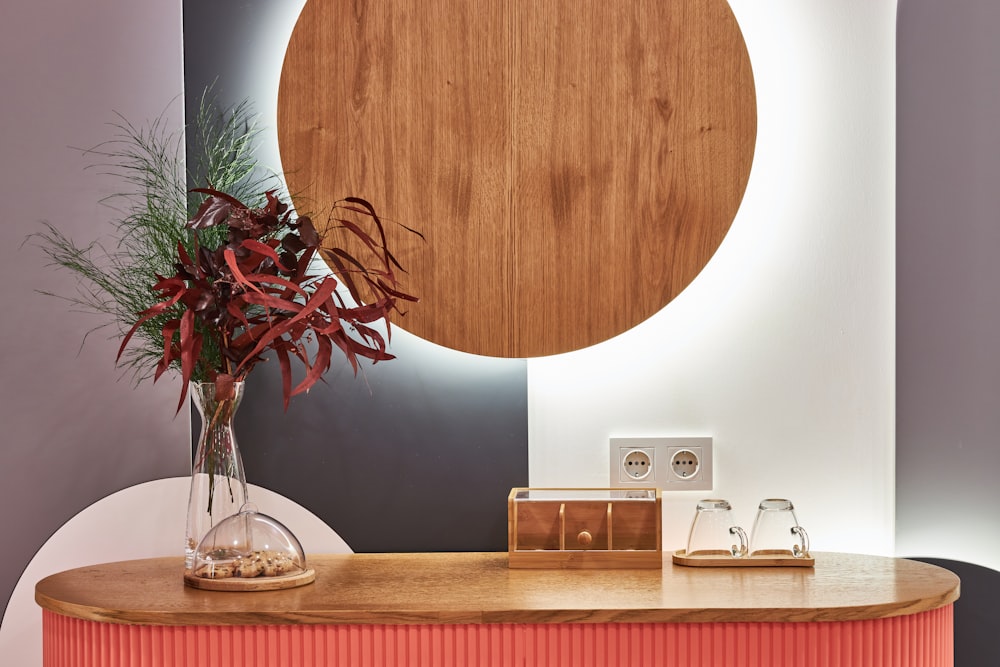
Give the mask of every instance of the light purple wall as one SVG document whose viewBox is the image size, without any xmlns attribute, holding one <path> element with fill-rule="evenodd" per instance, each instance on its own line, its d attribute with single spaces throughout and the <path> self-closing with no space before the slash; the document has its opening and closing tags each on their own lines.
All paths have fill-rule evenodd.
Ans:
<svg viewBox="0 0 1000 667">
<path fill-rule="evenodd" d="M 70 274 L 45 268 L 41 252 L 22 243 L 43 219 L 58 225 L 81 243 L 106 235 L 113 213 L 97 201 L 116 190 L 115 182 L 83 168 L 89 161 L 70 146 L 89 147 L 109 138 L 115 110 L 138 123 L 159 115 L 183 89 L 180 0 L 149 2 L 106 0 L 79 3 L 48 0 L 5 0 L 0 28 L 0 87 L 3 97 L 0 131 L 0 196 L 5 206 L 0 232 L 0 377 L 3 381 L 0 412 L 0 613 L 23 569 L 39 547 L 64 521 L 95 501 L 115 491 L 146 480 L 187 473 L 187 415 L 173 419 L 177 384 L 144 385 L 137 391 L 114 367 L 116 343 L 101 331 L 93 334 L 81 350 L 82 334 L 98 323 L 93 317 L 67 311 L 63 304 L 34 290 L 69 292 L 76 282 Z M 179 97 L 170 110 L 179 127 L 183 102 Z"/>
<path fill-rule="evenodd" d="M 900 0 L 898 11 L 897 137 L 897 548 L 899 555 L 933 556 L 966 561 L 1000 570 L 1000 479 L 1000 213 L 1000 4 L 993 0 Z"/>
</svg>

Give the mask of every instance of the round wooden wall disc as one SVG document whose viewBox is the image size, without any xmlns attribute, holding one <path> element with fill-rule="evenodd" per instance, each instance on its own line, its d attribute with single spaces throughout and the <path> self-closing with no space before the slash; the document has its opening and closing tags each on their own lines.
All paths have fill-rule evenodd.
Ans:
<svg viewBox="0 0 1000 667">
<path fill-rule="evenodd" d="M 406 269 L 405 288 L 421 298 L 397 323 L 417 335 L 447 347 L 490 356 L 527 357 L 566 352 L 595 344 L 628 330 L 660 310 L 696 276 L 721 243 L 740 204 L 750 171 L 756 134 L 756 103 L 751 66 L 740 30 L 726 0 L 671 0 L 612 2 L 605 0 L 411 0 L 379 3 L 354 0 L 308 0 L 294 30 L 282 69 L 278 107 L 279 146 L 288 185 L 300 213 L 316 212 L 347 195 L 367 198 L 384 218 L 416 228 L 426 236 L 426 243 L 396 227 L 390 230 L 391 247 Z"/>
</svg>

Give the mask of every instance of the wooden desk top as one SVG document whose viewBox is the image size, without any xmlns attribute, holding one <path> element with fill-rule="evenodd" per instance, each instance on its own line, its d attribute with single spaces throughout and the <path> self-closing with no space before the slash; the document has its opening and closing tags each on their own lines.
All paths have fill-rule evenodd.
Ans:
<svg viewBox="0 0 1000 667">
<path fill-rule="evenodd" d="M 918 613 L 947 605 L 959 597 L 959 578 L 948 570 L 915 561 L 872 556 L 830 553 L 815 554 L 816 568 L 689 568 L 672 564 L 666 554 L 663 570 L 509 570 L 505 553 L 350 554 L 308 556 L 309 566 L 316 571 L 316 582 L 301 588 L 268 592 L 220 592 L 197 590 L 184 585 L 182 558 L 165 558 L 118 562 L 74 569 L 47 577 L 36 585 L 35 601 L 45 609 L 70 617 L 104 622 L 157 625 L 582 623 L 635 622 L 782 622 L 866 620 Z"/>
</svg>

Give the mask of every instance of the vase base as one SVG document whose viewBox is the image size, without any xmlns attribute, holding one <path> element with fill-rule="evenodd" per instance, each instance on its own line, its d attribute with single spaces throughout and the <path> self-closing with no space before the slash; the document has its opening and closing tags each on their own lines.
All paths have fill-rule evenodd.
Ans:
<svg viewBox="0 0 1000 667">
<path fill-rule="evenodd" d="M 225 591 L 269 591 L 293 588 L 310 584 L 315 581 L 315 571 L 311 568 L 298 573 L 283 576 L 269 577 L 212 579 L 199 577 L 189 573 L 184 574 L 185 585 L 204 590 Z"/>
</svg>

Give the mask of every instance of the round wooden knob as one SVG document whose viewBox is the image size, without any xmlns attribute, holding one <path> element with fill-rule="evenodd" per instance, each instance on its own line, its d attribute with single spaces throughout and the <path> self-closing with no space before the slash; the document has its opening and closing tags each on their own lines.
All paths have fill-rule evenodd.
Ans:
<svg viewBox="0 0 1000 667">
<path fill-rule="evenodd" d="M 577 535 L 577 540 L 580 545 L 586 546 L 591 544 L 593 540 L 591 533 L 587 530 L 583 530 Z"/>
</svg>

